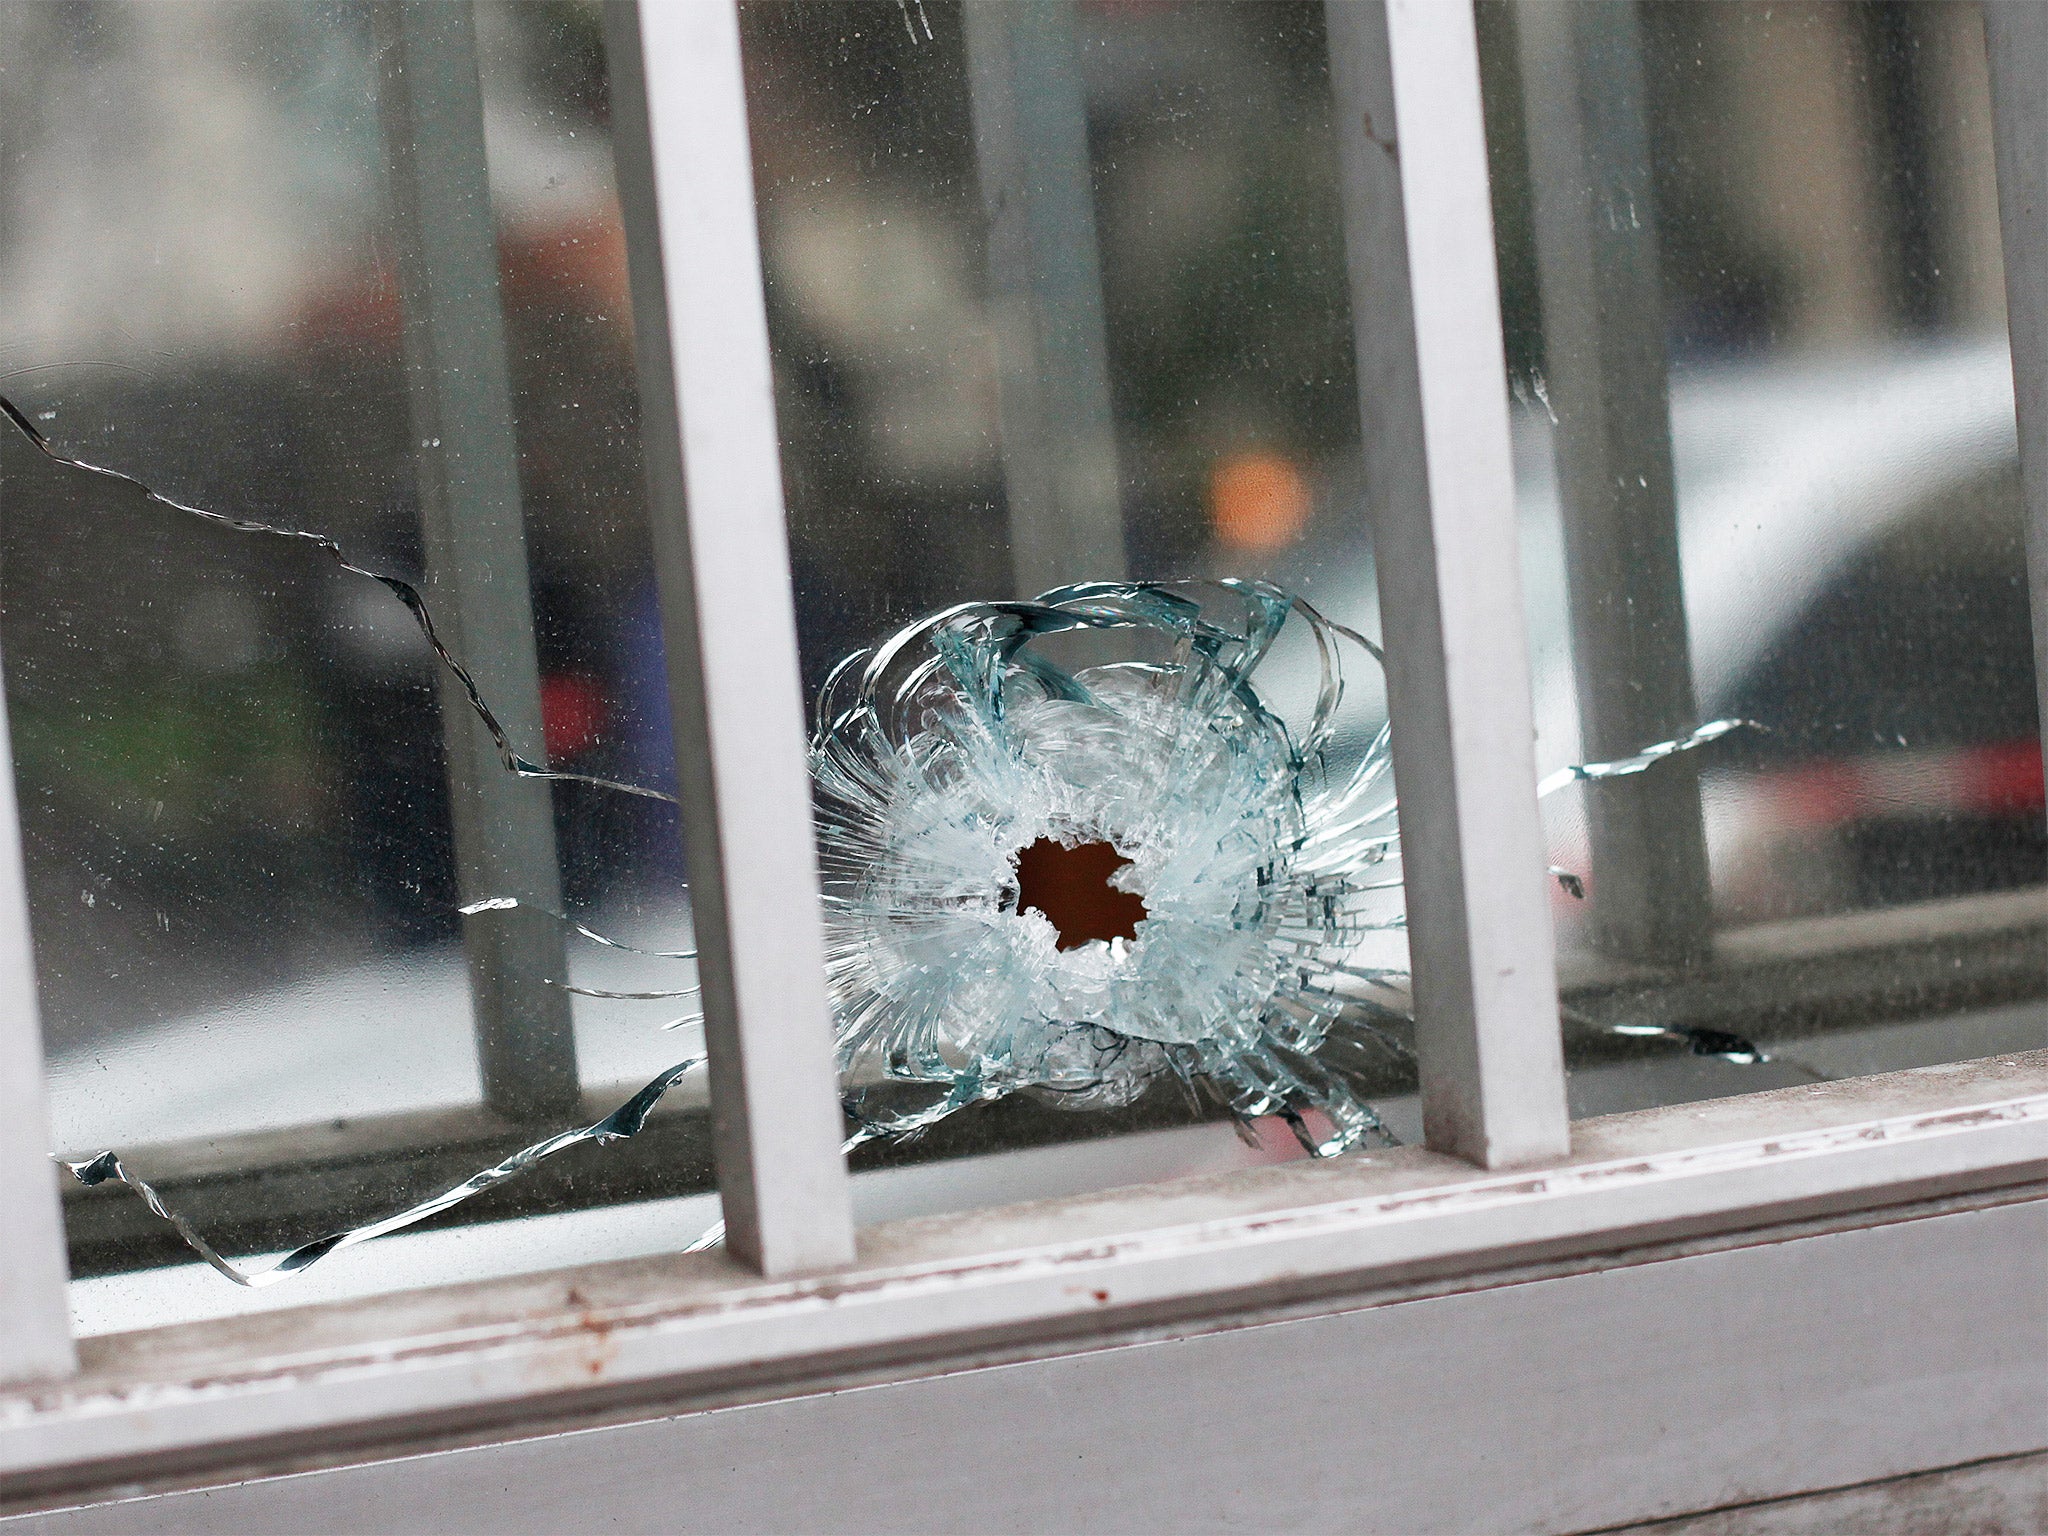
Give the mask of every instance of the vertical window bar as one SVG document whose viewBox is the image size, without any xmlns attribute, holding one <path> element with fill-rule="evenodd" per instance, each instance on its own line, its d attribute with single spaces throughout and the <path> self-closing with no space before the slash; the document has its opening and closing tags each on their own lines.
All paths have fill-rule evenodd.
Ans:
<svg viewBox="0 0 2048 1536">
<path fill-rule="evenodd" d="M 962 9 L 981 196 L 986 210 L 990 291 L 1014 576 L 1021 595 L 1033 595 L 1073 580 L 1122 580 L 1127 570 L 1087 128 L 1086 99 L 1077 53 L 1073 0 L 967 0 Z"/>
<path fill-rule="evenodd" d="M 380 56 L 379 108 L 387 152 L 403 302 L 403 329 L 428 601 L 440 638 L 468 670 L 516 749 L 537 760 L 545 757 L 534 627 L 472 8 L 466 0 L 383 0 L 373 9 Z M 511 774 L 457 679 L 441 671 L 440 700 L 461 903 L 512 896 L 520 906 L 466 916 L 463 923 L 484 1102 L 518 1122 L 546 1122 L 575 1114 L 580 1099 L 570 997 L 556 982 L 566 978 L 564 935 L 546 912 L 561 910 L 561 893 L 550 786 Z"/>
<path fill-rule="evenodd" d="M 0 1385 L 66 1375 L 76 1369 L 67 1293 L 68 1267 L 58 1189 L 59 1170 L 52 1161 L 45 1071 L 11 743 L 4 707 L 0 707 Z"/>
<path fill-rule="evenodd" d="M 714 1145 L 730 1249 L 768 1275 L 838 1264 L 852 1258 L 853 1236 L 824 968 L 821 915 L 784 506 L 735 0 L 645 5 L 608 0 L 606 16 L 617 168 L 634 296 L 644 439 L 711 1072 Z"/>
<path fill-rule="evenodd" d="M 1405 874 L 1426 1142 L 1488 1168 L 1556 1156 L 1569 1146 L 1554 963 L 1535 784 L 1532 711 L 1507 415 L 1505 371 L 1472 7 L 1438 0 L 1334 0 L 1326 5 L 1364 430 L 1365 468 L 1381 602 Z"/>
<path fill-rule="evenodd" d="M 1568 599 L 1582 758 L 1624 758 L 1651 742 L 1682 736 L 1698 723 L 1682 588 L 1658 231 L 1650 177 L 1639 20 L 1634 0 L 1527 0 L 1514 11 L 1529 149 L 1549 402 L 1557 417 L 1555 452 L 1565 540 Z M 1622 959 L 1674 965 L 1697 963 L 1710 946 L 1710 884 L 1696 759 L 1684 756 L 1648 773 L 1604 785 L 1587 796 L 1593 944 Z"/>
<path fill-rule="evenodd" d="M 1990 78 L 1993 130 L 2023 498 L 2037 690 L 2042 731 L 2048 734 L 2048 6 L 2029 0 L 1988 0 L 1982 7 Z"/>
</svg>

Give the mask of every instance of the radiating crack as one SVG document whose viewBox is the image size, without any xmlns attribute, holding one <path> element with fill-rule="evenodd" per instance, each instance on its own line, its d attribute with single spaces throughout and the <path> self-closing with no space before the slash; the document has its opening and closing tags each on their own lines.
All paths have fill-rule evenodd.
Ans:
<svg viewBox="0 0 2048 1536">
<path fill-rule="evenodd" d="M 89 1160 L 63 1163 L 80 1183 L 90 1188 L 108 1182 L 121 1182 L 140 1196 L 155 1214 L 170 1224 L 191 1249 L 212 1268 L 237 1285 L 264 1288 L 301 1273 L 335 1252 L 405 1229 L 460 1204 L 479 1193 L 516 1178 L 549 1157 L 585 1141 L 605 1145 L 637 1135 L 657 1102 L 683 1077 L 705 1064 L 701 1054 L 669 1067 L 606 1117 L 588 1126 L 559 1133 L 527 1147 L 437 1195 L 378 1221 L 334 1232 L 299 1247 L 272 1264 L 259 1269 L 240 1269 L 217 1251 L 143 1179 L 126 1169 L 117 1154 L 108 1150 Z"/>
<path fill-rule="evenodd" d="M 645 949 L 609 937 L 558 911 L 513 897 L 486 898 L 463 905 L 457 909 L 459 914 L 466 916 L 488 911 L 523 909 L 537 911 L 565 926 L 588 940 L 609 948 L 650 958 L 673 960 L 689 960 L 697 958 L 697 950 L 674 952 Z"/>
<path fill-rule="evenodd" d="M 600 999 L 633 1001 L 654 1000 L 670 1000 L 681 997 L 695 995 L 701 990 L 698 986 L 661 990 L 623 991 L 594 988 L 552 978 L 546 978 L 547 984 L 574 995 Z"/>
<path fill-rule="evenodd" d="M 1768 1051 L 1749 1038 L 1733 1032 L 1702 1026 L 1632 1022 L 1602 1023 L 1583 1015 L 1565 1014 L 1571 1021 L 1594 1031 L 1622 1037 L 1666 1039 L 1683 1045 L 1690 1055 L 1716 1058 L 1742 1066 L 1773 1064 L 1785 1066 L 1817 1082 L 1832 1081 L 1831 1075 L 1796 1057 Z"/>
<path fill-rule="evenodd" d="M 897 0 L 907 30 L 914 44 L 920 41 L 918 26 L 912 23 L 912 0 Z M 923 34 L 922 41 L 930 41 L 933 37 L 933 31 L 922 0 L 914 0 L 917 23 L 922 24 Z"/>
<path fill-rule="evenodd" d="M 1544 798 L 1574 782 L 1603 780 L 1640 773 L 1669 757 L 1690 751 L 1742 729 L 1763 730 L 1767 728 L 1752 720 L 1730 717 L 1715 720 L 1702 725 L 1685 736 L 1648 746 L 1628 757 L 1611 761 L 1568 765 L 1543 778 L 1537 786 L 1538 798 Z"/>
<path fill-rule="evenodd" d="M 436 657 L 459 684 L 469 704 L 490 735 L 504 768 L 520 777 L 581 784 L 676 805 L 676 795 L 644 786 L 542 766 L 519 754 L 470 673 L 441 640 L 420 590 L 410 581 L 354 563 L 334 538 L 314 531 L 285 528 L 185 504 L 159 492 L 132 475 L 60 453 L 11 401 L 0 395 L 0 412 L 43 456 L 72 469 L 110 479 L 138 491 L 158 505 L 230 530 L 294 541 L 319 549 L 346 571 L 381 584 L 405 606 Z"/>
</svg>

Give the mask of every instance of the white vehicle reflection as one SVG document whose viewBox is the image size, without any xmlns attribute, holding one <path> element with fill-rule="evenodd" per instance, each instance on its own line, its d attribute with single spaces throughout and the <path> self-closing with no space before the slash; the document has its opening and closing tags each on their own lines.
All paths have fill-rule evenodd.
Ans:
<svg viewBox="0 0 2048 1536">
<path fill-rule="evenodd" d="M 1769 365 L 1733 363 L 1684 371 L 1672 383 L 1672 419 L 1686 605 L 1701 720 L 1734 714 L 1762 720 L 1769 734 L 1711 749 L 1701 758 L 1717 909 L 1724 924 L 1856 909 L 2035 882 L 2048 870 L 2008 352 L 1997 341 L 1837 353 Z M 1582 756 L 1571 666 L 1562 533 L 1545 407 L 1532 396 L 1519 402 L 1514 435 L 1540 775 Z M 1334 616 L 1374 634 L 1379 620 L 1370 562 L 1343 548 L 1355 540 L 1338 473 L 1317 533 L 1276 574 Z M 1586 869 L 1584 821 L 1570 793 L 1546 804 L 1553 864 Z M 1355 700 L 1354 739 L 1385 707 L 1375 698 Z M 1558 894 L 1561 938 L 1570 945 L 1576 904 Z"/>
</svg>

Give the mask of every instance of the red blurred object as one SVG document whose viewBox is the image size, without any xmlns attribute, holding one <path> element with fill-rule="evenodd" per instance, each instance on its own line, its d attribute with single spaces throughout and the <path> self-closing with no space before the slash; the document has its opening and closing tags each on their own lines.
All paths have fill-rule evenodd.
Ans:
<svg viewBox="0 0 2048 1536">
<path fill-rule="evenodd" d="M 1776 776 L 1781 816 L 1798 825 L 1830 825 L 1854 820 L 1862 803 L 1862 786 L 1855 765 L 1850 762 L 1823 762 Z"/>
<path fill-rule="evenodd" d="M 551 763 L 566 760 L 593 746 L 600 738 L 609 717 L 609 705 L 598 680 L 589 674 L 571 673 L 543 677 L 539 690 L 545 747 Z"/>
<path fill-rule="evenodd" d="M 603 334 L 630 344 L 632 319 L 622 220 L 615 205 L 589 214 L 540 224 L 507 227 L 498 234 L 501 302 L 509 314 L 571 310 L 602 317 L 610 327 Z M 338 275 L 305 296 L 296 323 L 301 344 L 310 348 L 341 345 L 397 350 L 401 342 L 401 290 L 395 274 L 385 266 L 373 266 Z"/>
<path fill-rule="evenodd" d="M 614 207 L 589 216 L 550 224 L 505 229 L 500 235 L 500 275 L 502 296 L 507 310 L 576 308 L 603 315 L 618 327 L 612 334 L 630 337 L 631 306 L 622 218 Z"/>
<path fill-rule="evenodd" d="M 2037 738 L 1956 748 L 1888 753 L 1866 758 L 1822 761 L 1768 776 L 1779 820 L 1791 826 L 1829 827 L 1866 819 L 1943 815 L 2010 816 L 2037 814 L 2048 808 L 2041 743 Z"/>
<path fill-rule="evenodd" d="M 1973 809 L 1996 814 L 2015 814 L 2048 810 L 2048 789 L 2044 789 L 2042 741 L 2035 739 L 1977 747 L 1964 754 L 1963 776 L 1968 780 L 1966 798 Z"/>
</svg>

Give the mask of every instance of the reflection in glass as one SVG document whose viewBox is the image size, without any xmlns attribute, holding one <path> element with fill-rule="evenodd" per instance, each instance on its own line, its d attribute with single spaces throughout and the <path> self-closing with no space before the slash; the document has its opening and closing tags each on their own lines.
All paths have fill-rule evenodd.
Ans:
<svg viewBox="0 0 2048 1536">
<path fill-rule="evenodd" d="M 691 1050 L 688 1030 L 664 1031 L 690 1000 L 608 996 L 688 989 L 690 964 L 635 952 L 691 948 L 673 808 L 578 781 L 540 787 L 534 831 L 554 845 L 539 886 L 464 865 L 443 738 L 481 726 L 402 599 L 401 585 L 424 592 L 447 650 L 470 668 L 520 759 L 665 792 L 673 779 L 641 486 L 623 255 L 611 187 L 598 14 L 580 7 L 481 6 L 455 65 L 483 78 L 462 146 L 409 129 L 392 86 L 433 63 L 389 33 L 392 7 L 194 6 L 7 7 L 0 106 L 9 161 L 0 252 L 11 300 L 0 338 L 0 387 L 57 455 L 107 466 L 195 509 L 334 539 L 361 575 L 308 542 L 249 535 L 56 462 L 11 428 L 0 434 L 5 642 L 59 1152 L 83 1159 L 111 1146 L 229 1254 L 273 1251 L 397 1211 L 551 1132 L 592 1121 Z M 438 172 L 415 151 L 454 147 L 479 171 L 461 191 L 489 326 L 457 316 L 455 374 L 497 340 L 496 401 L 445 401 L 453 425 L 423 427 L 421 382 L 450 376 L 421 346 L 436 277 L 406 265 L 423 240 L 414 193 Z M 657 1115 L 664 1156 L 632 1171 L 579 1152 L 464 1211 L 490 1217 L 705 1186 L 710 1175 L 698 1116 Z M 116 1189 L 76 1190 L 68 1208 L 75 1272 L 84 1277 L 180 1259 L 179 1239 Z M 479 955 L 478 934 L 518 926 L 552 1042 L 501 1028 L 511 966 Z M 525 549 L 435 566 L 435 498 L 457 543 L 493 516 Z M 603 945 L 537 910 L 551 905 L 632 949 Z M 472 777 L 516 784 L 487 740 Z M 426 244 L 447 234 L 447 197 L 427 205 Z M 488 601 L 448 590 L 450 572 L 481 578 Z M 520 648 L 531 660 L 523 683 L 493 674 Z M 461 501 L 483 473 L 497 478 L 483 511 Z M 468 7 L 423 7 L 449 33 Z"/>
<path fill-rule="evenodd" d="M 1626 753 L 1723 717 L 1762 722 L 1623 781 L 1572 786 L 1549 803 L 1575 1098 L 1583 1113 L 1978 1054 L 2041 1040 L 2043 809 L 1980 41 L 1963 7 L 1575 6 L 1524 12 L 1481 6 L 1543 767 Z M 689 914 L 673 811 L 659 799 L 560 781 L 530 803 L 520 888 L 507 890 L 464 838 L 465 795 L 497 780 L 494 754 L 448 769 L 474 724 L 401 600 L 307 546 L 253 539 L 119 496 L 1 431 L 0 601 L 61 1152 L 117 1147 L 228 1253 L 277 1250 L 449 1187 L 548 1132 L 591 1122 L 689 1052 Z M 1378 630 L 1319 6 L 869 1 L 741 8 L 803 659 L 814 701 L 835 663 L 937 609 L 1093 580 L 1265 580 L 1368 636 Z M 392 45 L 354 5 L 0 7 L 5 155 L 0 387 L 59 454 L 114 467 L 184 504 L 336 538 L 354 562 L 449 599 L 451 652 L 532 655 L 489 689 L 521 758 L 662 793 L 673 788 L 598 11 L 582 4 L 477 6 L 484 187 L 407 205 L 429 172 L 387 86 Z M 1294 1153 L 1253 1149 L 1161 1081 L 1068 1115 L 1022 1094 L 858 1154 L 868 1214 L 1078 1188 Z M 1043 913 L 1053 959 L 1140 940 L 1161 909 L 1141 848 L 1051 824 L 1020 829 L 1011 922 Z M 710 1174 L 687 1083 L 625 1155 L 572 1153 L 467 1209 L 462 1220 L 704 1190 Z M 451 409 L 421 330 L 423 221 L 468 200 L 472 277 L 494 285 L 504 362 L 497 404 Z M 176 1242 L 92 1190 L 70 1207 L 80 1274 L 170 1262 Z M 1142 1129 L 1017 1183 L 984 1171 L 883 1198 L 912 1162 Z M 1386 707 L 1369 670 L 1335 702 L 1321 751 L 1334 784 L 1372 762 Z M 1279 719 L 1319 708 L 1316 648 L 1281 639 L 1259 664 L 1258 697 Z M 1413 1139 L 1412 1072 L 1393 1050 L 1363 1067 L 1354 1097 Z M 510 555 L 435 554 L 491 517 L 523 539 L 524 580 Z M 525 1015 L 482 939 L 520 918 Z M 1060 896 L 1058 867 L 1107 843 L 1091 910 Z M 500 488 L 466 510 L 449 461 L 492 454 Z M 1124 656 L 1071 634 L 1059 668 L 1085 678 Z M 471 640 L 477 614 L 512 620 L 517 647 Z M 498 1025 L 542 1024 L 547 1053 Z"/>
<path fill-rule="evenodd" d="M 1543 767 L 1620 749 L 1619 736 L 1728 715 L 1762 724 L 1631 785 L 1594 786 L 1554 803 L 1551 859 L 1585 878 L 1585 898 L 1556 900 L 1575 1109 L 1590 1113 L 1983 1055 L 2041 1045 L 2048 855 L 1982 37 L 1974 18 L 1946 6 L 1482 7 L 1503 263 Z"/>
<path fill-rule="evenodd" d="M 125 505 L 10 442 L 7 634 L 63 1151 L 83 1160 L 112 1145 L 226 1253 L 244 1257 L 387 1215 L 554 1131 L 589 1119 L 687 1052 L 688 922 L 672 815 L 659 801 L 558 781 L 549 795 L 564 914 L 532 981 L 570 998 L 582 1116 L 556 1115 L 524 1048 L 489 1059 L 508 966 L 478 959 L 480 930 L 547 906 L 545 883 L 500 892 L 464 850 L 464 771 L 449 775 L 444 743 L 474 728 L 403 602 L 312 552 Z M 1351 519 L 1355 425 L 1317 9 L 1041 7 L 1029 18 L 877 2 L 840 8 L 748 7 L 747 55 L 806 663 L 815 682 L 838 656 L 938 603 L 1102 570 L 1120 545 L 1147 575 L 1280 575 L 1345 619 L 1369 613 L 1370 563 Z M 435 393 L 431 241 L 483 194 L 473 180 L 422 204 L 433 143 L 393 105 L 391 15 L 350 7 L 103 7 L 9 11 L 8 144 L 9 392 L 60 455 L 112 466 L 183 504 L 336 538 L 354 564 L 420 587 L 457 652 L 474 605 L 517 618 L 533 671 L 489 686 L 518 757 L 590 777 L 670 790 L 663 670 L 646 550 L 623 255 L 610 180 L 601 31 L 595 7 L 477 6 L 493 264 L 506 373 L 502 404 L 460 408 Z M 913 1187 L 908 1166 L 862 1183 L 869 1215 L 1110 1183 L 1272 1156 L 1201 1128 L 1121 1142 L 1112 1155 Z M 569 1155 L 464 1209 L 462 1221 L 702 1188 L 709 1175 L 697 1117 L 656 1114 L 631 1157 Z M 529 577 L 483 591 L 500 557 L 436 559 L 434 539 L 475 531 L 449 465 L 514 451 L 517 488 L 482 503 L 498 519 L 516 493 Z M 175 1236 L 97 1188 L 70 1205 L 80 1275 L 174 1261 Z M 879 1164 L 1067 1137 L 1084 1118 L 1027 1106 L 964 1135 L 866 1149 Z M 1332 721 L 1331 763 L 1356 767 L 1384 719 L 1375 688 L 1361 687 Z M 1314 702 L 1314 657 L 1283 644 L 1264 667 L 1275 701 Z M 1177 1101 L 1097 1117 L 1092 1132 L 1186 1122 Z M 357 1285 L 358 1253 L 306 1281 L 311 1296 Z M 495 449 L 450 439 L 509 407 Z M 490 347 L 474 316 L 458 351 Z M 433 1232 L 379 1250 L 425 1253 Z"/>
</svg>

